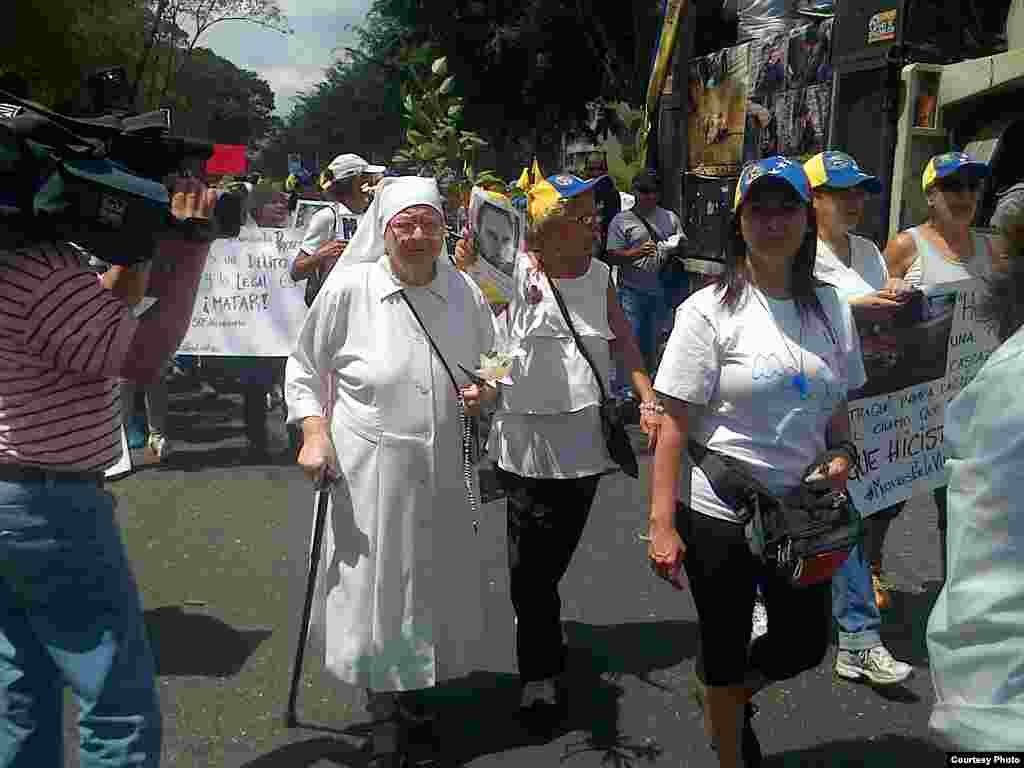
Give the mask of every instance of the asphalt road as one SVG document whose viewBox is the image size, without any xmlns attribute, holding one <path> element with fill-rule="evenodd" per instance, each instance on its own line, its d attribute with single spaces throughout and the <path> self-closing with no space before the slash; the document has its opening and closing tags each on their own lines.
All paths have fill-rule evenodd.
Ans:
<svg viewBox="0 0 1024 768">
<path fill-rule="evenodd" d="M 212 398 L 185 393 L 172 397 L 169 431 L 178 450 L 162 465 L 144 467 L 109 486 L 119 500 L 119 517 L 144 598 L 151 637 L 157 653 L 165 732 L 164 765 L 180 768 L 363 768 L 368 719 L 359 693 L 331 681 L 319 671 L 322 649 L 310 647 L 299 706 L 300 718 L 309 727 L 288 730 L 282 721 L 301 611 L 313 509 L 309 487 L 286 451 L 271 462 L 254 463 L 246 457 L 239 397 Z M 572 651 L 570 716 L 564 728 L 547 740 L 532 739 L 510 717 L 518 699 L 504 553 L 504 506 L 492 505 L 480 528 L 479 543 L 489 563 L 488 668 L 437 692 L 463 764 L 476 767 L 714 766 L 689 689 L 698 639 L 696 615 L 689 593 L 677 593 L 650 575 L 639 534 L 644 529 L 647 461 L 640 482 L 619 475 L 603 480 L 582 542 L 563 585 L 565 627 Z M 883 637 L 895 656 L 918 667 L 906 685 L 886 690 L 836 680 L 831 671 L 834 648 L 820 668 L 761 693 L 756 727 L 771 766 L 857 766 L 919 768 L 945 765 L 945 757 L 928 742 L 927 722 L 933 698 L 923 634 L 937 588 L 939 561 L 934 507 L 930 496 L 913 501 L 892 527 L 887 544 L 887 571 L 898 590 L 884 620 Z M 67 766 L 77 766 L 73 704 L 68 699 Z M 280 448 L 286 445 L 278 413 L 270 414 Z"/>
</svg>

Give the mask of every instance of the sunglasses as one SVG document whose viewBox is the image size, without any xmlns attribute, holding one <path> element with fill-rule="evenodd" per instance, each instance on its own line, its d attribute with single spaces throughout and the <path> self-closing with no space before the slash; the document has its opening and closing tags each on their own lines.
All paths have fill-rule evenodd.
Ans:
<svg viewBox="0 0 1024 768">
<path fill-rule="evenodd" d="M 569 217 L 568 220 L 586 226 L 590 226 L 596 222 L 599 217 L 595 214 L 589 214 L 573 217 Z"/>
</svg>

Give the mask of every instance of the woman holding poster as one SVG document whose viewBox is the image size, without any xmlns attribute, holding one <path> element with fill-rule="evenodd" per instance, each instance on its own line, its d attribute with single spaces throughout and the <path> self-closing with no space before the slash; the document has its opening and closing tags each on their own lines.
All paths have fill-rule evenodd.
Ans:
<svg viewBox="0 0 1024 768">
<path fill-rule="evenodd" d="M 654 393 L 634 336 L 610 281 L 610 267 L 593 257 L 594 234 L 599 226 L 594 190 L 600 180 L 584 181 L 567 173 L 539 180 L 528 192 L 528 252 L 516 258 L 510 308 L 497 319 L 521 354 L 513 360 L 510 386 L 501 386 L 501 401 L 493 419 L 488 448 L 507 498 L 508 554 L 510 594 L 516 616 L 516 653 L 521 684 L 520 715 L 525 724 L 545 732 L 565 715 L 567 700 L 563 677 L 568 653 L 562 632 L 559 586 L 583 534 L 601 476 L 619 470 L 606 448 L 600 412 L 613 356 L 624 364 L 641 399 L 641 428 L 654 442 L 658 423 Z M 457 263 L 471 267 L 474 244 L 465 240 L 457 246 Z"/>
<path fill-rule="evenodd" d="M 433 178 L 385 178 L 340 264 L 331 272 L 303 324 L 287 369 L 288 421 L 302 424 L 304 442 L 298 460 L 308 477 L 330 481 L 330 505 L 318 573 L 313 625 L 326 631 L 326 667 L 340 681 L 369 689 L 370 708 L 378 720 L 374 727 L 375 767 L 396 768 L 402 764 L 409 729 L 417 722 L 417 701 L 412 693 L 479 668 L 477 651 L 483 634 L 482 549 L 466 484 L 462 411 L 473 416 L 495 390 L 471 383 L 461 366 L 473 367 L 493 347 L 494 329 L 490 309 L 476 285 L 442 256 L 445 228 L 439 191 Z"/>
<path fill-rule="evenodd" d="M 881 192 L 881 184 L 877 177 L 864 174 L 852 156 L 836 151 L 826 151 L 808 160 L 804 167 L 812 186 L 814 207 L 818 225 L 818 237 L 815 276 L 836 288 L 840 296 L 848 302 L 857 322 L 875 322 L 888 318 L 907 304 L 914 291 L 901 281 L 890 279 L 883 256 L 874 243 L 850 232 L 861 221 L 867 195 Z M 849 679 L 866 679 L 877 685 L 898 684 L 910 676 L 913 667 L 894 659 L 880 638 L 881 608 L 887 607 L 888 593 L 877 593 L 862 547 L 856 546 L 832 580 L 832 614 L 839 627 L 838 646 L 834 669 L 837 675 Z M 886 515 L 890 511 L 884 508 L 875 515 Z M 873 516 L 865 521 L 870 529 Z"/>
<path fill-rule="evenodd" d="M 684 567 L 700 621 L 700 646 L 697 664 L 697 693 L 705 710 L 705 731 L 717 746 L 719 764 L 724 768 L 757 768 L 763 759 L 752 724 L 751 697 L 771 682 L 785 680 L 820 664 L 832 636 L 828 581 L 797 587 L 754 553 L 746 535 L 744 510 L 703 470 L 704 461 L 712 452 L 735 462 L 778 498 L 804 485 L 808 466 L 821 460 L 823 477 L 836 492 L 845 492 L 852 461 L 847 395 L 866 381 L 858 342 L 849 307 L 833 288 L 814 279 L 817 230 L 808 178 L 798 162 L 774 156 L 748 166 L 739 178 L 734 206 L 734 227 L 721 281 L 694 293 L 681 305 L 655 381 L 665 409 L 653 466 L 649 555 L 654 572 L 682 590 Z M 768 631 L 750 643 L 755 590 L 762 583 L 769 617 Z"/>
<path fill-rule="evenodd" d="M 983 183 L 992 174 L 988 164 L 974 160 L 964 152 L 950 152 L 930 158 L 922 177 L 922 188 L 927 201 L 929 216 L 925 223 L 902 232 L 887 245 L 884 256 L 891 276 L 901 278 L 913 286 L 925 288 L 935 285 L 991 275 L 994 255 L 990 240 L 970 230 L 977 213 Z M 938 512 L 943 580 L 946 572 L 946 490 L 943 486 L 933 493 Z M 869 555 L 873 570 L 880 575 L 885 531 L 872 532 Z"/>
</svg>

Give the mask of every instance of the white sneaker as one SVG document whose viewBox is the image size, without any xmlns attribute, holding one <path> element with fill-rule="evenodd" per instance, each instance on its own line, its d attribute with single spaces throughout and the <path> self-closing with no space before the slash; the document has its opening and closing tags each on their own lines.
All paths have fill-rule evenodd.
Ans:
<svg viewBox="0 0 1024 768">
<path fill-rule="evenodd" d="M 172 449 L 171 444 L 163 434 L 157 433 L 150 433 L 147 443 L 149 449 L 156 458 L 161 461 L 172 453 Z"/>
<path fill-rule="evenodd" d="M 834 670 L 837 675 L 846 679 L 857 680 L 864 676 L 877 685 L 890 685 L 903 682 L 912 674 L 913 666 L 895 659 L 884 645 L 879 645 L 869 650 L 861 651 L 840 650 L 837 654 Z"/>
<path fill-rule="evenodd" d="M 521 709 L 528 709 L 538 703 L 550 705 L 557 705 L 557 691 L 554 678 L 548 678 L 543 680 L 526 682 L 523 687 L 520 705 Z"/>
<path fill-rule="evenodd" d="M 750 640 L 751 643 L 758 638 L 766 634 L 768 630 L 768 617 L 765 604 L 760 599 L 756 599 L 754 605 L 752 619 L 752 628 Z"/>
</svg>

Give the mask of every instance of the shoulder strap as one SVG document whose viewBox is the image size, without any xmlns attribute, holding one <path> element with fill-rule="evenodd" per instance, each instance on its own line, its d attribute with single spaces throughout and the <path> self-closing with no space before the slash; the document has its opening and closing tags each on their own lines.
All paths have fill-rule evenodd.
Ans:
<svg viewBox="0 0 1024 768">
<path fill-rule="evenodd" d="M 553 295 L 564 319 L 572 335 L 577 347 L 590 367 L 597 382 L 600 394 L 600 398 L 602 403 L 607 400 L 607 395 L 600 374 L 598 370 L 576 330 L 573 324 L 561 294 L 552 278 L 545 273 L 552 290 Z"/>
<path fill-rule="evenodd" d="M 653 242 L 661 242 L 662 238 L 657 233 L 651 224 L 647 220 L 646 218 L 638 214 L 634 211 L 634 215 L 641 221 L 648 231 Z"/>
<path fill-rule="evenodd" d="M 440 351 L 423 321 L 408 297 L 405 291 L 402 289 L 399 293 L 423 331 L 433 351 L 441 362 L 449 376 L 457 398 L 461 399 L 462 395 L 452 371 L 444 357 Z"/>
</svg>

